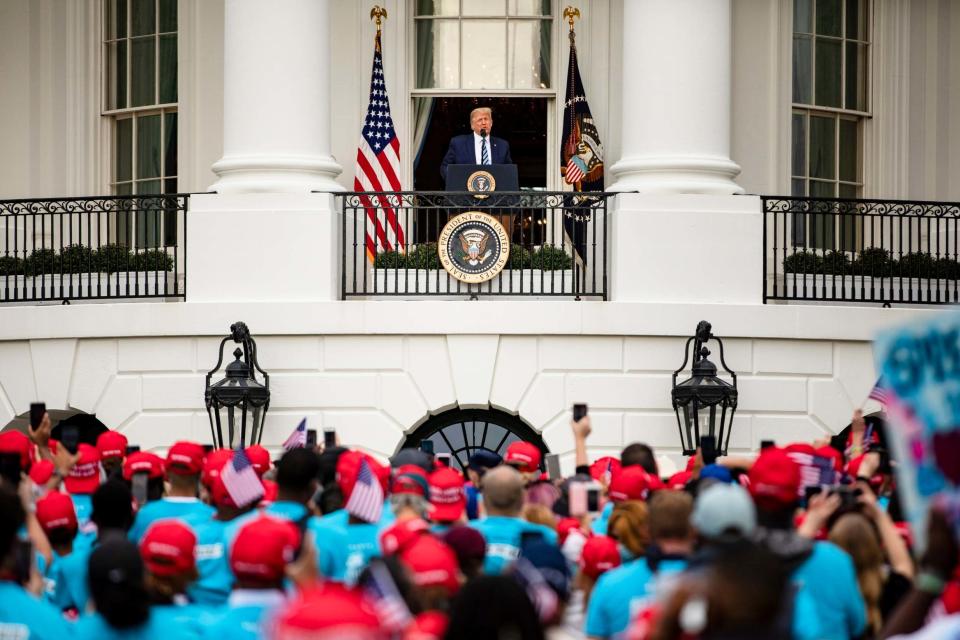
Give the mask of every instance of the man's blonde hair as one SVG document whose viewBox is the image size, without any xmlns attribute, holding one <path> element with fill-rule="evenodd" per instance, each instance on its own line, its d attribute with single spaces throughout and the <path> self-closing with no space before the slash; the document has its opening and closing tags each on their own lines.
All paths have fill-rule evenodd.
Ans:
<svg viewBox="0 0 960 640">
<path fill-rule="evenodd" d="M 472 122 L 476 114 L 484 113 L 488 114 L 492 118 L 492 109 L 489 107 L 479 107 L 474 109 L 470 113 L 470 121 Z"/>
</svg>

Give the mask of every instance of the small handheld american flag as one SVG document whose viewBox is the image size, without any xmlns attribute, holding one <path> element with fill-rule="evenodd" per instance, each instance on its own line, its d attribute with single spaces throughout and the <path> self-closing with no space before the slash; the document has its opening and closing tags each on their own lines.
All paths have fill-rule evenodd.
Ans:
<svg viewBox="0 0 960 640">
<path fill-rule="evenodd" d="M 288 451 L 295 448 L 302 448 L 306 446 L 307 437 L 306 428 L 306 418 L 303 418 L 298 425 L 283 444 L 284 451 Z"/>
<path fill-rule="evenodd" d="M 868 399 L 873 399 L 883 405 L 887 405 L 889 398 L 889 392 L 886 388 L 884 377 L 880 376 L 871 390 L 868 396 Z"/>
<path fill-rule="evenodd" d="M 235 451 L 233 458 L 226 466 L 221 473 L 221 478 L 228 493 L 236 505 L 241 508 L 247 505 L 260 500 L 264 495 L 264 488 L 243 448 L 239 447 Z"/>
<path fill-rule="evenodd" d="M 412 615 L 406 603 L 403 599 L 391 575 L 382 560 L 374 560 L 369 566 L 369 570 L 362 579 L 362 589 L 372 602 L 383 627 L 388 631 L 394 633 L 402 632 L 412 621 Z"/>
<path fill-rule="evenodd" d="M 374 523 L 379 521 L 382 514 L 384 499 L 384 493 L 379 481 L 373 474 L 366 459 L 360 461 L 360 467 L 355 485 L 346 506 L 347 513 L 369 523 Z"/>
</svg>

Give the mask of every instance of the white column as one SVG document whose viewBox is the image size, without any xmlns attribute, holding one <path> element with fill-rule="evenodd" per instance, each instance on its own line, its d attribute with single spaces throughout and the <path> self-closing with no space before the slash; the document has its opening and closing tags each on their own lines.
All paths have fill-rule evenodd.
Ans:
<svg viewBox="0 0 960 640">
<path fill-rule="evenodd" d="M 304 193 L 313 190 L 343 190 L 334 179 L 342 170 L 330 151 L 330 89 L 329 84 L 330 48 L 328 0 L 284 0 L 280 3 L 260 0 L 225 0 L 224 67 L 224 156 L 211 167 L 220 179 L 210 188 L 221 193 L 266 192 L 287 192 Z"/>
<path fill-rule="evenodd" d="M 616 179 L 611 190 L 653 193 L 679 193 L 730 194 L 744 192 L 733 180 L 741 169 L 730 158 L 731 68 L 731 0 L 624 0 L 623 14 L 622 119 L 622 156 L 610 169 Z"/>
</svg>

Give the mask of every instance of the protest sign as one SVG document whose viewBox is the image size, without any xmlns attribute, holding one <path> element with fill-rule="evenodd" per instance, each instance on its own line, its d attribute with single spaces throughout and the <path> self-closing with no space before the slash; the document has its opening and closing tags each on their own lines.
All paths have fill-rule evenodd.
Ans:
<svg viewBox="0 0 960 640">
<path fill-rule="evenodd" d="M 875 339 L 874 352 L 877 368 L 890 393 L 886 404 L 889 426 L 887 434 L 897 465 L 897 485 L 905 512 L 913 528 L 917 548 L 925 548 L 926 514 L 931 503 L 942 509 L 955 526 L 960 522 L 960 397 L 960 313 L 950 312 L 933 318 L 883 332 Z"/>
</svg>

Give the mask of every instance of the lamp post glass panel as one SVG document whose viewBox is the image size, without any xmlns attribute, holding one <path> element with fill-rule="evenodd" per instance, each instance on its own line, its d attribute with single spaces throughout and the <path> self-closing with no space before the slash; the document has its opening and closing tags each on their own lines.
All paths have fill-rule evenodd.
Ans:
<svg viewBox="0 0 960 640">
<path fill-rule="evenodd" d="M 693 455 L 704 436 L 713 436 L 717 449 L 717 455 L 726 455 L 738 396 L 735 373 L 726 365 L 722 341 L 711 333 L 711 325 L 705 321 L 701 321 L 694 336 L 687 340 L 683 365 L 673 373 L 672 402 L 677 418 L 684 455 Z M 733 382 L 729 382 L 717 376 L 717 366 L 708 359 L 710 352 L 705 345 L 712 338 L 719 347 L 721 365 Z M 690 358 L 691 343 L 693 347 L 692 376 L 678 384 L 677 377 L 685 369 Z"/>
<path fill-rule="evenodd" d="M 239 321 L 231 326 L 231 335 L 221 340 L 218 363 L 206 376 L 205 401 L 210 421 L 213 443 L 219 448 L 259 444 L 262 437 L 264 420 L 269 406 L 270 393 L 269 386 L 269 375 L 258 365 L 256 343 L 245 324 Z M 227 365 L 222 379 L 211 383 L 211 378 L 222 366 L 225 344 L 231 340 L 239 345 L 233 352 L 235 360 Z M 257 371 L 263 376 L 263 383 L 257 380 Z"/>
</svg>

